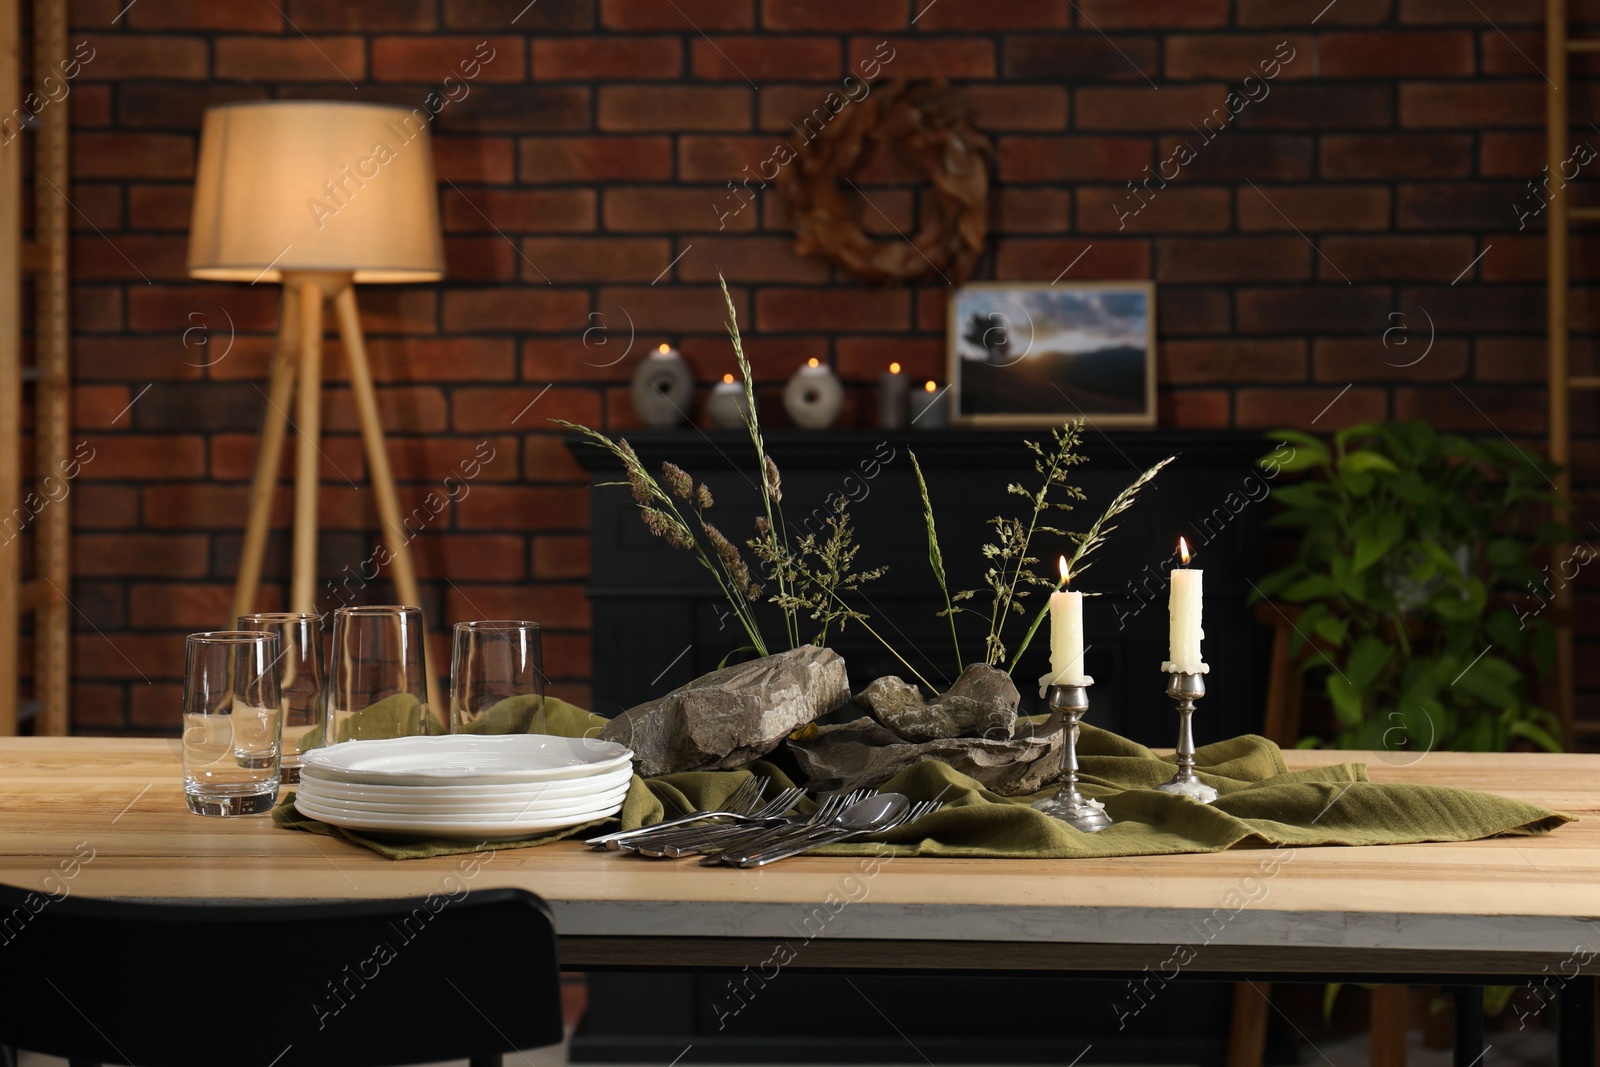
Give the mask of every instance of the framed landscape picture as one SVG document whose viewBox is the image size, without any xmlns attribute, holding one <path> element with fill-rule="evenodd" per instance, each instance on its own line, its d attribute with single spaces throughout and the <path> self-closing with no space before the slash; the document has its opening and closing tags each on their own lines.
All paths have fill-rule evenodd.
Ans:
<svg viewBox="0 0 1600 1067">
<path fill-rule="evenodd" d="M 976 283 L 961 287 L 950 302 L 947 342 L 952 413 L 956 422 L 968 425 L 1042 425 L 1082 416 L 1093 427 L 1155 425 L 1155 286 L 1149 281 L 1064 284 L 1039 283 Z"/>
</svg>

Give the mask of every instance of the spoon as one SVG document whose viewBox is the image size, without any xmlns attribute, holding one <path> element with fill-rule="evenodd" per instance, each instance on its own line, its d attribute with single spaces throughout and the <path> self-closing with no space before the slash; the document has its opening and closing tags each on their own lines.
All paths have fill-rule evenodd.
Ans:
<svg viewBox="0 0 1600 1067">
<path fill-rule="evenodd" d="M 911 809 L 909 798 L 899 793 L 874 794 L 853 804 L 831 820 L 808 829 L 805 834 L 789 838 L 773 846 L 750 853 L 722 854 L 723 861 L 742 868 L 761 866 L 860 834 L 878 832 L 890 828 L 902 821 Z"/>
</svg>

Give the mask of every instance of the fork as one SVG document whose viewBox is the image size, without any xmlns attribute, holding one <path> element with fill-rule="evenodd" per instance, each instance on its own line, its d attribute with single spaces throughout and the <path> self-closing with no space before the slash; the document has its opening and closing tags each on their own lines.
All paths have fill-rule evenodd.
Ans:
<svg viewBox="0 0 1600 1067">
<path fill-rule="evenodd" d="M 766 828 L 794 807 L 795 803 L 804 796 L 805 790 L 800 787 L 793 787 L 781 791 L 762 807 L 731 823 L 699 824 L 685 825 L 667 829 L 658 834 L 646 834 L 618 842 L 619 848 L 651 858 L 659 858 L 676 854 L 667 850 L 674 845 L 689 845 L 727 834 L 736 834 Z"/>
<path fill-rule="evenodd" d="M 776 845 L 785 841 L 802 836 L 831 821 L 841 812 L 850 806 L 875 794 L 874 789 L 860 789 L 848 794 L 837 794 L 825 800 L 811 816 L 785 819 L 777 825 L 759 828 L 747 827 L 742 834 L 717 841 L 700 860 L 701 866 L 713 866 L 722 862 L 725 854 L 735 849 L 745 852 Z"/>
<path fill-rule="evenodd" d="M 704 836 L 696 839 L 680 838 L 663 849 L 668 857 L 679 858 L 704 853 L 708 858 L 728 849 L 745 847 L 756 840 L 766 840 L 780 834 L 829 819 L 849 804 L 870 794 L 866 789 L 850 796 L 837 796 L 824 801 L 811 816 L 797 815 L 771 819 L 766 826 L 746 825 L 711 828 Z M 703 865 L 711 865 L 707 860 L 702 860 Z"/>
<path fill-rule="evenodd" d="M 684 816 L 632 830 L 614 832 L 586 840 L 586 844 L 599 849 L 619 850 L 621 841 L 706 819 L 720 817 L 739 819 L 746 818 L 757 805 L 769 779 L 763 776 L 751 778 L 740 784 L 726 799 L 722 810 L 693 812 Z"/>
<path fill-rule="evenodd" d="M 942 801 L 925 801 L 912 806 L 902 817 L 868 831 L 851 830 L 842 828 L 814 829 L 801 840 L 788 842 L 761 850 L 743 850 L 740 854 L 727 856 L 724 862 L 742 868 L 761 866 L 800 854 L 865 833 L 882 834 L 940 810 L 944 806 Z"/>
</svg>

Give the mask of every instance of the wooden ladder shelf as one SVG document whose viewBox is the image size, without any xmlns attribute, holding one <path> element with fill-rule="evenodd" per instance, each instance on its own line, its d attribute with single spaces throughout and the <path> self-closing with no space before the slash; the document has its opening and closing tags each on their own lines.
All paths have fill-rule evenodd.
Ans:
<svg viewBox="0 0 1600 1067">
<path fill-rule="evenodd" d="M 69 730 L 71 608 L 70 600 L 70 466 L 71 461 L 70 368 L 68 155 L 70 91 L 32 116 L 25 105 L 20 0 L 0 0 L 0 187 L 0 735 L 14 734 L 29 719 L 35 734 L 66 734 Z M 68 51 L 67 0 L 35 0 L 32 6 L 32 83 L 51 71 L 59 83 Z M 32 138 L 33 239 L 23 237 L 23 148 L 17 141 L 25 129 Z M 21 648 L 24 616 L 32 615 L 33 699 L 21 700 Z M 33 363 L 24 367 L 22 325 L 24 279 L 33 281 Z M 31 421 L 34 478 L 23 480 L 25 429 Z"/>
</svg>

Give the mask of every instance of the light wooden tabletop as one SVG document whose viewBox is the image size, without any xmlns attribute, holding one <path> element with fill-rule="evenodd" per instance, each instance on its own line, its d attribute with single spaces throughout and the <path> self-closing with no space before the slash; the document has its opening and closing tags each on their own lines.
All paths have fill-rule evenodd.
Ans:
<svg viewBox="0 0 1600 1067">
<path fill-rule="evenodd" d="M 1286 752 L 1292 768 L 1363 759 L 1375 781 L 1416 781 L 1492 791 L 1574 813 L 1582 819 L 1543 837 L 1373 848 L 1236 849 L 1222 854 L 1063 861 L 802 858 L 747 872 L 593 852 L 574 843 L 396 863 L 339 840 L 281 829 L 265 818 L 219 819 L 193 816 L 184 809 L 176 739 L 0 738 L 0 882 L 55 894 L 152 900 L 270 899 L 279 901 L 414 896 L 500 886 L 530 889 L 552 903 L 569 967 L 636 963 L 642 950 L 687 965 L 761 961 L 778 941 L 803 945 L 808 966 L 961 966 L 1028 969 L 1134 969 L 1159 965 L 1177 944 L 1196 948 L 1211 970 L 1316 970 L 1358 965 L 1396 972 L 1529 973 L 1560 964 L 1600 974 L 1600 755 L 1428 753 L 1416 761 L 1390 753 Z"/>
</svg>

